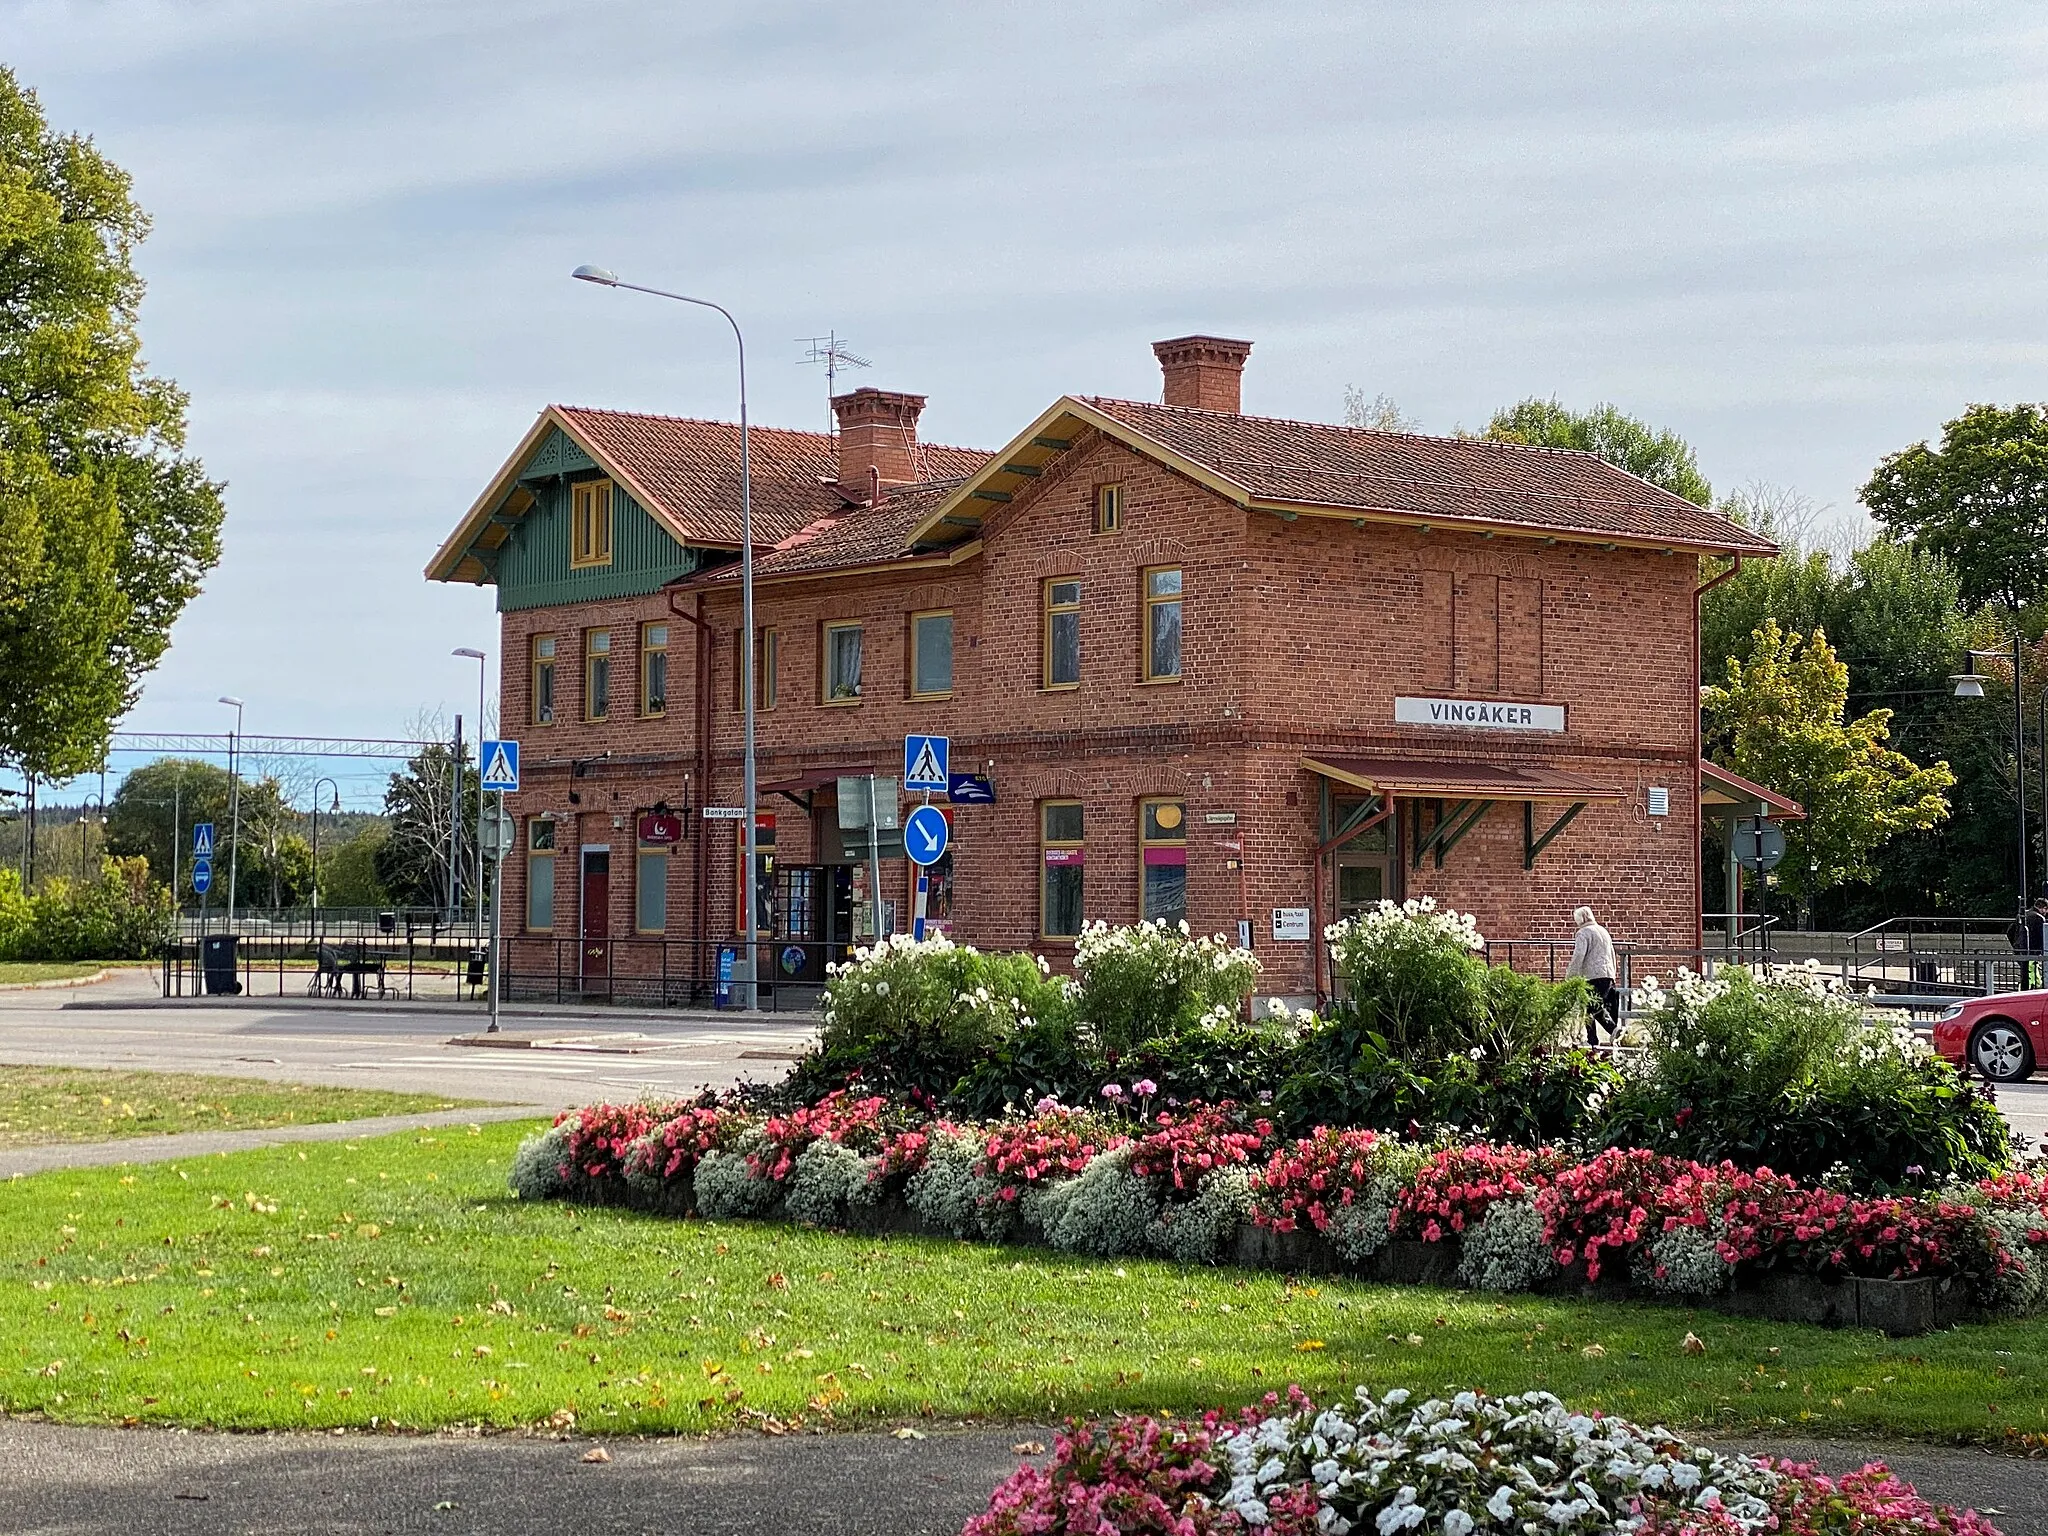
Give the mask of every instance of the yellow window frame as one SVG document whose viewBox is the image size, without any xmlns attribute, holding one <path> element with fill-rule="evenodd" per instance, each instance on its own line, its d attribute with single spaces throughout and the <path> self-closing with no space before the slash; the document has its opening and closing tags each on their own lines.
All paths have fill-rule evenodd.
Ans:
<svg viewBox="0 0 2048 1536">
<path fill-rule="evenodd" d="M 575 482 L 571 487 L 572 507 L 572 530 L 571 569 L 582 569 L 608 566 L 612 563 L 613 486 L 608 479 Z"/>
<path fill-rule="evenodd" d="M 950 698 L 953 692 L 951 681 L 953 669 L 957 662 L 957 647 L 949 661 L 949 684 L 944 690 L 920 691 L 917 685 L 919 673 L 919 630 L 921 621 L 939 618 L 948 619 L 950 629 L 955 612 L 949 608 L 914 611 L 908 617 L 908 696 L 914 700 L 938 700 Z"/>
<path fill-rule="evenodd" d="M 1042 620 L 1041 691 L 1062 691 L 1080 687 L 1079 624 L 1085 594 L 1080 576 L 1047 577 L 1042 584 Z M 1053 675 L 1053 639 L 1056 615 L 1074 614 L 1076 630 L 1076 676 L 1072 681 L 1056 682 Z M 1055 601 L 1055 589 L 1068 585 L 1075 587 L 1075 597 L 1070 601 Z"/>
</svg>

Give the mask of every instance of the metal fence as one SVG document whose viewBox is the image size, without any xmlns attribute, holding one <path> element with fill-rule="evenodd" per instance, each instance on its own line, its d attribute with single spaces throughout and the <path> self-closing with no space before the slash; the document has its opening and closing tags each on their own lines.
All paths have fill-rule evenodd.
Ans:
<svg viewBox="0 0 2048 1536">
<path fill-rule="evenodd" d="M 596 940 L 520 938 L 503 941 L 500 994 L 505 1001 L 612 1002 L 668 1007 L 742 1008 L 741 986 L 732 979 L 745 946 L 743 940 L 696 941 L 648 937 Z M 851 946 L 838 943 L 763 939 L 758 947 L 759 1008 L 772 1012 L 805 1012 L 817 1009 L 823 995 L 827 964 L 843 959 Z"/>
<path fill-rule="evenodd" d="M 167 998 L 234 995 L 252 997 L 319 997 L 343 1000 L 378 998 L 418 1001 L 463 1001 L 481 998 L 487 974 L 485 948 L 458 938 L 382 942 L 255 933 L 214 934 L 168 945 L 161 960 L 161 994 Z"/>
<path fill-rule="evenodd" d="M 452 922 L 444 908 L 386 908 L 345 908 L 237 909 L 233 929 L 239 935 L 284 941 L 393 943 L 398 942 L 481 942 L 489 936 L 488 908 L 480 928 L 474 907 L 457 914 Z M 178 937 L 192 940 L 227 931 L 225 908 L 215 905 L 204 911 L 182 910 L 177 917 Z"/>
</svg>

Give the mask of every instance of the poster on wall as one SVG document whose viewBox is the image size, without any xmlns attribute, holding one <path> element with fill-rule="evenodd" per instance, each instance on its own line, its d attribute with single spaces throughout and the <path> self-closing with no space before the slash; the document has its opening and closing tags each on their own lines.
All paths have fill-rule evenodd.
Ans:
<svg viewBox="0 0 2048 1536">
<path fill-rule="evenodd" d="M 1311 935 L 1311 912 L 1308 907 L 1296 908 L 1272 908 L 1271 934 L 1274 941 L 1287 942 L 1304 942 L 1309 940 Z"/>
</svg>

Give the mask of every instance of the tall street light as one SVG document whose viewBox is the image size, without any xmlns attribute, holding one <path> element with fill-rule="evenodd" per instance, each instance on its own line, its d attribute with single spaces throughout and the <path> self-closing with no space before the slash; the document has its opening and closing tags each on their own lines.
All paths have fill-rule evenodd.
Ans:
<svg viewBox="0 0 2048 1536">
<path fill-rule="evenodd" d="M 2013 669 L 2013 741 L 2015 754 L 2016 840 L 2018 895 L 2017 910 L 2023 914 L 2029 909 L 2028 862 L 2028 829 L 2026 804 L 2022 675 L 2023 653 L 2021 636 L 2016 632 L 2012 641 L 2009 658 Z M 1968 650 L 1970 671 L 1950 676 L 1953 694 L 1958 699 L 1980 699 L 1984 697 L 1983 676 L 1975 672 L 1975 660 L 1980 657 L 2004 657 L 2007 653 L 2001 650 Z"/>
<path fill-rule="evenodd" d="M 574 270 L 573 278 L 617 289 L 625 289 L 714 310 L 726 319 L 734 335 L 737 349 L 739 386 L 741 532 L 742 627 L 740 686 L 743 700 L 743 863 L 742 886 L 745 920 L 745 949 L 737 975 L 743 1008 L 754 1011 L 759 1006 L 755 969 L 759 938 L 756 893 L 757 855 L 757 790 L 754 586 L 750 480 L 750 455 L 744 341 L 742 331 L 731 312 L 711 301 L 624 282 L 608 269 L 586 264 Z"/>
<path fill-rule="evenodd" d="M 244 701 L 236 696 L 221 696 L 216 702 L 236 709 L 236 727 L 230 739 L 231 813 L 230 875 L 228 891 L 226 931 L 232 934 L 234 927 L 239 840 L 239 774 L 238 753 L 242 732 Z"/>
<path fill-rule="evenodd" d="M 479 758 L 479 791 L 476 822 L 475 853 L 475 883 L 477 920 L 476 935 L 481 941 L 484 922 L 485 880 L 483 842 L 485 795 L 481 786 L 484 767 L 483 746 L 487 729 L 485 724 L 486 654 L 483 650 L 467 647 L 457 647 L 451 654 L 456 657 L 476 660 L 479 665 L 479 701 L 476 723 Z"/>
<path fill-rule="evenodd" d="M 316 917 L 320 908 L 318 848 L 320 808 L 319 789 L 323 783 L 330 787 L 332 798 L 331 812 L 339 813 L 338 785 L 331 777 L 317 778 L 312 788 L 312 883 L 311 906 Z"/>
</svg>

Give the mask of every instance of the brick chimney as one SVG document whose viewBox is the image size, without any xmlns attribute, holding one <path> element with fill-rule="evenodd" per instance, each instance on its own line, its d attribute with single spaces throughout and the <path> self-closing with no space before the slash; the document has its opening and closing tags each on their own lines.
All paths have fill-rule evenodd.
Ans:
<svg viewBox="0 0 2048 1536">
<path fill-rule="evenodd" d="M 1242 373 L 1252 342 L 1202 335 L 1194 335 L 1155 343 L 1153 349 L 1164 371 L 1164 404 L 1234 414 L 1240 413 L 1240 389 Z"/>
<path fill-rule="evenodd" d="M 870 499 L 871 469 L 877 472 L 883 486 L 917 481 L 916 427 L 926 400 L 924 396 L 865 387 L 832 399 L 838 427 L 838 478 L 843 489 L 861 501 Z"/>
</svg>

